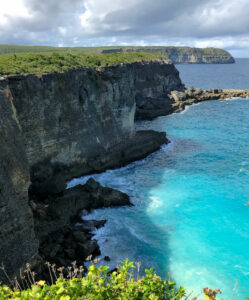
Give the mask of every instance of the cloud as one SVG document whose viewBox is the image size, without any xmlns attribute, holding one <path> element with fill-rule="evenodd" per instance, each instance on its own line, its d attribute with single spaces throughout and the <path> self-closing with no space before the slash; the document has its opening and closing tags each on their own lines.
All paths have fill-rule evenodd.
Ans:
<svg viewBox="0 0 249 300">
<path fill-rule="evenodd" d="M 100 45 L 152 45 L 177 45 L 202 46 L 213 46 L 220 45 L 224 48 L 239 51 L 249 51 L 249 20 L 248 16 L 249 6 L 248 0 L 140 0 L 116 0 L 111 3 L 107 0 L 0 0 L 0 43 L 4 43 L 60 45 L 83 45 L 87 46 Z"/>
</svg>

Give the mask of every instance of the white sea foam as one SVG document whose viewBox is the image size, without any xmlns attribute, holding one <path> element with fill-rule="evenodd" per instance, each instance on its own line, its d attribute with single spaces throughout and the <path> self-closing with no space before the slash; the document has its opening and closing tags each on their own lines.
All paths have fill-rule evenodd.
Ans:
<svg viewBox="0 0 249 300">
<path fill-rule="evenodd" d="M 171 142 L 167 144 L 162 146 L 161 147 L 159 151 L 161 150 L 166 151 L 168 150 L 173 146 L 174 142 L 175 141 L 169 141 Z"/>
<path fill-rule="evenodd" d="M 101 183 L 103 183 L 104 182 L 106 178 L 110 177 L 110 175 L 114 172 L 118 170 L 119 171 L 125 170 L 136 167 L 137 166 L 146 164 L 156 152 L 161 151 L 167 151 L 174 143 L 172 140 L 171 142 L 165 145 L 162 145 L 158 151 L 154 152 L 146 157 L 146 158 L 133 162 L 124 167 L 112 170 L 110 169 L 105 171 L 105 172 L 97 174 L 88 175 L 73 179 L 67 183 L 67 187 L 66 188 L 68 189 L 78 185 L 82 185 L 86 183 L 88 179 L 92 177 L 93 178 Z"/>
<path fill-rule="evenodd" d="M 163 204 L 162 198 L 161 200 L 160 198 L 156 196 L 152 196 L 148 198 L 151 200 L 151 201 L 147 209 L 147 211 L 151 211 L 156 209 L 162 206 Z"/>
<path fill-rule="evenodd" d="M 180 112 L 180 114 L 184 114 L 188 111 L 191 106 L 192 105 L 186 105 L 184 109 Z"/>
<path fill-rule="evenodd" d="M 185 114 L 191 107 L 200 106 L 198 105 L 202 104 L 202 102 L 197 102 L 199 103 L 194 103 L 190 105 L 186 105 L 184 109 L 181 111 L 180 110 L 180 114 Z"/>
</svg>

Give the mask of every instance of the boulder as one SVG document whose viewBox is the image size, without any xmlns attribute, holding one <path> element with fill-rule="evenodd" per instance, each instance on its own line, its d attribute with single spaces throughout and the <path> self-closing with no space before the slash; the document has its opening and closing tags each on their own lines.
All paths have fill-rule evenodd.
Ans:
<svg viewBox="0 0 249 300">
<path fill-rule="evenodd" d="M 91 207 L 94 208 L 103 207 L 120 206 L 127 205 L 131 205 L 131 203 L 128 195 L 117 190 L 108 187 L 104 187 L 102 186 L 92 178 L 90 178 L 83 187 L 84 191 L 88 192 L 90 195 L 91 203 Z"/>
<path fill-rule="evenodd" d="M 185 100 L 187 96 L 185 92 L 177 91 L 171 91 L 171 94 L 170 94 L 172 98 L 173 98 L 175 102 L 177 102 Z"/>
<path fill-rule="evenodd" d="M 195 89 L 194 95 L 201 95 L 203 92 L 204 91 L 200 88 L 196 88 L 196 91 Z"/>
<path fill-rule="evenodd" d="M 99 247 L 96 240 L 92 240 L 84 243 L 78 243 L 77 246 L 76 250 L 77 256 L 78 258 L 85 259 L 90 255 L 92 254 L 94 256 L 99 255 L 100 253 Z"/>
</svg>

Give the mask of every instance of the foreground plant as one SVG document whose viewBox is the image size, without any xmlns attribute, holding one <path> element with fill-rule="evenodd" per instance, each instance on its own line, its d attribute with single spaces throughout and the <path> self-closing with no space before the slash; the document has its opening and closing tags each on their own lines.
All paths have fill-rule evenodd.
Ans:
<svg viewBox="0 0 249 300">
<path fill-rule="evenodd" d="M 24 291 L 16 289 L 12 290 L 6 286 L 0 286 L 0 299 L 10 299 L 23 300 L 40 299 L 51 300 L 90 299 L 94 300 L 115 299 L 144 299 L 157 300 L 170 299 L 178 300 L 182 299 L 185 294 L 185 291 L 182 287 L 176 288 L 175 283 L 168 280 L 162 280 L 152 269 L 148 270 L 145 270 L 146 275 L 140 278 L 134 279 L 134 274 L 131 270 L 135 268 L 134 264 L 127 259 L 121 265 L 117 272 L 113 272 L 108 275 L 108 266 L 102 266 L 98 268 L 94 265 L 90 266 L 87 276 L 80 278 L 75 278 L 69 279 L 59 278 L 54 285 L 47 285 L 45 281 L 39 281 L 30 288 Z"/>
</svg>

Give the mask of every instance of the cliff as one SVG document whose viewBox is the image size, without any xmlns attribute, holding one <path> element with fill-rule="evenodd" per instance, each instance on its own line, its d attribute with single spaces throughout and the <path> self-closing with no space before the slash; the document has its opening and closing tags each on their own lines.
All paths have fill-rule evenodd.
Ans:
<svg viewBox="0 0 249 300">
<path fill-rule="evenodd" d="M 9 95 L 8 84 L 7 80 L 1 80 L 0 93 L 0 183 L 0 264 L 4 263 L 7 274 L 13 275 L 17 273 L 19 268 L 23 266 L 30 259 L 37 254 L 38 242 L 34 233 L 34 223 L 32 213 L 28 203 L 28 188 L 30 183 L 29 176 L 29 170 L 22 138 L 20 125 L 16 117 L 16 112 L 13 104 L 12 99 Z M 6 279 L 0 271 L 0 282 Z"/>
<path fill-rule="evenodd" d="M 65 180 L 86 174 L 100 172 L 108 168 L 120 167 L 130 162 L 143 157 L 152 150 L 147 149 L 145 145 L 150 143 L 154 140 L 160 140 L 158 133 L 136 133 L 134 126 L 134 116 L 136 108 L 135 99 L 140 101 L 148 97 L 155 99 L 172 90 L 183 88 L 177 71 L 174 66 L 166 61 L 158 60 L 159 61 L 127 64 L 116 66 L 93 68 L 83 68 L 62 73 L 46 74 L 40 76 L 34 75 L 15 75 L 7 77 L 9 93 L 13 100 L 13 104 L 16 110 L 16 115 L 22 131 L 25 150 L 31 171 L 31 180 L 35 189 L 40 185 L 40 190 L 44 192 L 47 188 L 60 189 L 61 179 Z M 143 149 L 133 146 L 138 138 L 144 145 Z M 126 144 L 130 144 L 128 150 Z"/>
<path fill-rule="evenodd" d="M 234 59 L 229 52 L 222 49 L 216 48 L 201 48 L 179 47 L 170 47 L 165 49 L 165 55 L 175 64 L 226 64 L 235 63 Z M 159 53 L 163 53 L 163 50 L 162 52 Z"/>
<path fill-rule="evenodd" d="M 75 212 L 83 208 L 91 209 L 91 203 L 98 206 L 105 205 L 95 201 L 93 196 L 84 196 L 80 202 L 75 203 L 79 197 L 75 195 L 75 190 L 71 192 L 65 192 L 66 181 L 74 177 L 102 171 L 111 168 L 119 167 L 141 158 L 158 149 L 163 144 L 168 142 L 165 134 L 152 131 L 135 132 L 134 119 L 137 100 L 143 101 L 149 97 L 155 99 L 175 89 L 182 90 L 183 86 L 179 78 L 178 72 L 173 65 L 163 60 L 155 60 L 105 67 L 76 69 L 61 73 L 54 73 L 38 75 L 27 74 L 2 76 L 0 80 L 0 110 L 1 114 L 0 133 L 0 171 L 1 179 L 0 202 L 0 232 L 1 242 L 0 249 L 1 259 L 5 265 L 10 276 L 14 275 L 22 265 L 28 261 L 41 250 L 37 238 L 42 230 L 39 224 L 44 228 L 56 219 L 63 223 L 63 217 L 59 212 L 71 211 L 69 220 Z M 42 203 L 54 206 L 63 205 L 56 213 L 50 212 L 48 217 L 44 211 L 45 207 Z M 35 222 L 30 207 L 31 205 L 35 214 L 41 216 Z M 115 205 L 113 198 L 108 205 Z M 42 240 L 46 242 L 46 237 L 42 234 Z M 0 273 L 0 281 L 5 279 Z M 47 232 L 52 235 L 53 228 Z M 126 200 L 118 203 L 130 203 Z M 50 218 L 47 223 L 43 218 Z"/>
<path fill-rule="evenodd" d="M 216 48 L 202 48 L 180 47 L 150 47 L 126 47 L 115 49 L 106 49 L 101 52 L 106 53 L 119 52 L 117 51 L 124 52 L 147 52 L 158 53 L 164 55 L 169 59 L 175 64 L 224 64 L 235 63 L 234 59 L 229 52 L 222 49 Z"/>
<path fill-rule="evenodd" d="M 191 105 L 199 102 L 211 100 L 222 100 L 235 97 L 244 98 L 249 98 L 249 90 L 223 89 L 215 89 L 203 90 L 199 88 L 188 87 L 188 89 L 179 90 L 172 90 L 169 94 L 165 94 L 163 98 L 159 99 L 144 98 L 144 101 L 141 102 L 137 101 L 136 119 L 143 120 L 150 120 L 156 117 L 170 114 L 176 112 L 182 111 L 186 105 Z"/>
<path fill-rule="evenodd" d="M 203 64 L 218 63 L 224 64 L 231 63 L 235 63 L 234 59 L 228 51 L 222 49 L 216 48 L 199 48 L 185 47 L 163 46 L 146 46 L 142 47 L 128 46 L 84 47 L 59 47 L 37 46 L 4 45 L 0 45 L 0 54 L 17 53 L 33 53 L 37 52 L 39 53 L 52 52 L 89 53 L 104 53 L 106 54 L 111 53 L 134 52 L 149 52 L 158 53 L 164 55 L 168 58 L 175 64 L 185 64 L 192 63 Z"/>
</svg>

